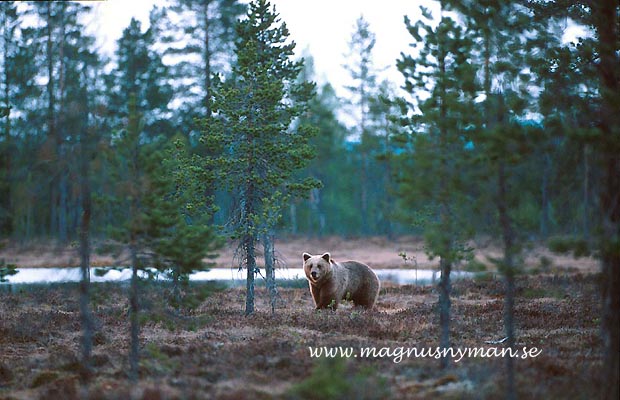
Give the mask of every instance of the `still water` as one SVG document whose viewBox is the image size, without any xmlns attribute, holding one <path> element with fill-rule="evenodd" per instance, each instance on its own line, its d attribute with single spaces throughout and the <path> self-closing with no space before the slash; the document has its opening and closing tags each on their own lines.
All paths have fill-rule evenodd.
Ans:
<svg viewBox="0 0 620 400">
<path fill-rule="evenodd" d="M 80 268 L 19 268 L 18 274 L 7 277 L 9 284 L 53 283 L 68 282 L 76 282 L 81 279 Z M 426 284 L 436 282 L 440 275 L 437 270 L 417 269 L 376 269 L 375 271 L 381 281 L 399 284 Z M 230 268 L 213 268 L 208 271 L 193 273 L 190 277 L 190 281 L 228 281 L 232 282 L 245 280 L 246 272 Z M 124 281 L 129 280 L 131 276 L 131 268 L 117 269 L 91 268 L 91 282 L 101 282 Z M 276 270 L 276 279 L 287 280 L 306 279 L 303 270 L 299 268 L 282 268 Z M 453 271 L 451 277 L 456 278 L 473 277 L 472 273 L 460 271 Z M 97 271 L 108 270 L 102 277 Z M 265 275 L 263 269 L 257 279 L 261 279 L 261 275 Z"/>
</svg>

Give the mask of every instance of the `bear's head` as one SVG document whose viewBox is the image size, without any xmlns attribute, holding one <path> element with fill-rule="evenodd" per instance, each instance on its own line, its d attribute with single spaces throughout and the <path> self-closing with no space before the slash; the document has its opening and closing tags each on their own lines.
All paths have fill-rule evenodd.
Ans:
<svg viewBox="0 0 620 400">
<path fill-rule="evenodd" d="M 318 283 L 331 274 L 331 260 L 330 253 L 325 253 L 322 255 L 312 255 L 308 253 L 303 253 L 304 267 L 304 271 L 308 280 L 312 283 Z"/>
</svg>

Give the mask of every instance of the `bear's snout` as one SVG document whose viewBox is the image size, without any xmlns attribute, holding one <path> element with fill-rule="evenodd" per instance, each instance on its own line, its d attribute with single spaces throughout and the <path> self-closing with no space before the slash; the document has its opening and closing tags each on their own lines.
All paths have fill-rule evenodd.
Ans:
<svg viewBox="0 0 620 400">
<path fill-rule="evenodd" d="M 318 274 L 316 271 L 312 271 L 311 274 L 312 278 L 315 279 L 317 278 Z"/>
</svg>

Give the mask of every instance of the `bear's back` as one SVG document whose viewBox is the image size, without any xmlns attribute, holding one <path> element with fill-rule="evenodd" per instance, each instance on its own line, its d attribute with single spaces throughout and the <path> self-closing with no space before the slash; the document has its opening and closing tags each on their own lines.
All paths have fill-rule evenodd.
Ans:
<svg viewBox="0 0 620 400">
<path fill-rule="evenodd" d="M 378 295 L 380 288 L 380 282 L 374 271 L 367 265 L 356 261 L 344 261 L 346 262 L 334 263 L 337 268 L 341 268 L 346 271 L 345 275 L 347 281 L 346 286 L 353 296 L 352 300 L 356 303 L 368 307 L 372 307 Z"/>
</svg>

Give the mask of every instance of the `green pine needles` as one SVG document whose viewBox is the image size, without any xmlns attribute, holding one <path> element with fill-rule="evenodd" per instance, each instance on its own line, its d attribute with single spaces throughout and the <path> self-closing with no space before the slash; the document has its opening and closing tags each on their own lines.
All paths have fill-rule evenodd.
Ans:
<svg viewBox="0 0 620 400">
<path fill-rule="evenodd" d="M 293 179 L 293 173 L 306 165 L 314 156 L 314 150 L 307 142 L 314 133 L 314 128 L 296 123 L 296 119 L 306 110 L 308 102 L 314 94 L 314 83 L 297 80 L 304 62 L 292 60 L 295 43 L 289 40 L 289 33 L 285 23 L 281 23 L 275 10 L 266 0 L 257 0 L 249 4 L 247 18 L 239 21 L 236 28 L 239 39 L 235 51 L 238 60 L 231 77 L 225 80 L 216 76 L 213 81 L 213 115 L 205 118 L 202 141 L 209 150 L 209 155 L 205 157 L 206 167 L 214 171 L 221 188 L 231 192 L 236 199 L 231 224 L 231 236 L 239 241 L 239 258 L 243 267 L 247 269 L 247 286 L 246 315 L 254 312 L 254 276 L 257 271 L 255 249 L 258 238 L 270 230 L 279 219 L 282 206 L 291 196 L 306 193 L 319 183 L 310 179 Z"/>
</svg>

